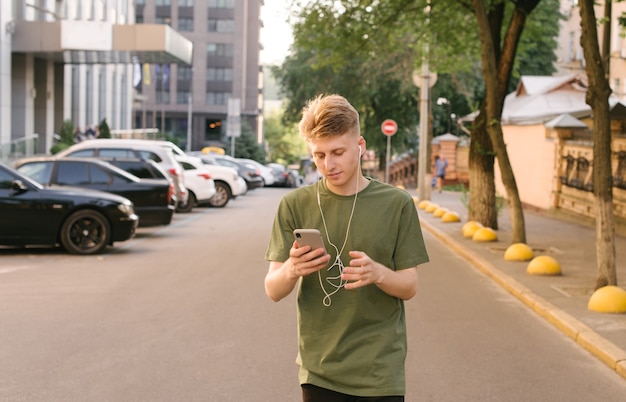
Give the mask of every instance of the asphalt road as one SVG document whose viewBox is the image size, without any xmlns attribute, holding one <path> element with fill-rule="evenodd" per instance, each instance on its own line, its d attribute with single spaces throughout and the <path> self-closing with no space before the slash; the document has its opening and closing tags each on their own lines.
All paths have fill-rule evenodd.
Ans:
<svg viewBox="0 0 626 402">
<path fill-rule="evenodd" d="M 264 295 L 263 278 L 268 266 L 263 257 L 273 216 L 280 195 L 289 190 L 267 188 L 254 190 L 220 210 L 199 208 L 188 214 L 177 214 L 169 227 L 140 229 L 136 239 L 118 244 L 102 256 L 75 257 L 56 250 L 0 250 L 0 401 L 199 401 L 276 402 L 300 400 L 296 364 L 295 295 L 275 304 Z M 407 401 L 620 401 L 626 394 L 626 382 L 575 343 L 571 341 L 430 236 L 425 235 L 432 262 L 421 267 L 419 295 L 407 303 L 409 350 L 407 362 Z"/>
</svg>

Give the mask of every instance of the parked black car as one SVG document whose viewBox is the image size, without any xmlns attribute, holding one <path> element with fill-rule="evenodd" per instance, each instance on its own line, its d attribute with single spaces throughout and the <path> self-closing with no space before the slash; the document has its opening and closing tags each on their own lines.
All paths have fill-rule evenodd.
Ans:
<svg viewBox="0 0 626 402">
<path fill-rule="evenodd" d="M 0 244 L 15 246 L 40 245 L 53 246 L 60 244 L 69 252 L 75 254 L 92 254 L 101 252 L 106 246 L 118 241 L 124 241 L 133 237 L 138 223 L 138 217 L 134 214 L 132 201 L 113 194 L 81 188 L 47 188 L 3 164 L 0 164 Z"/>
<path fill-rule="evenodd" d="M 16 169 L 44 186 L 68 186 L 81 187 L 113 193 L 129 199 L 133 202 L 136 213 L 139 217 L 139 226 L 144 227 L 170 224 L 175 210 L 175 204 L 172 197 L 175 191 L 171 182 L 161 179 L 140 179 L 104 161 L 93 158 L 69 158 L 42 157 L 21 160 L 16 163 Z"/>
</svg>

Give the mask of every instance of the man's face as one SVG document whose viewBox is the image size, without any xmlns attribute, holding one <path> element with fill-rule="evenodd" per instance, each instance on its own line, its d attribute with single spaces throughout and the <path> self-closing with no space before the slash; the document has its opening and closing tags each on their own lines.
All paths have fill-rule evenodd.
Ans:
<svg viewBox="0 0 626 402">
<path fill-rule="evenodd" d="M 355 131 L 350 131 L 345 134 L 319 139 L 312 140 L 308 143 L 315 163 L 320 174 L 326 178 L 327 185 L 330 190 L 338 194 L 352 194 L 354 190 L 355 182 L 357 178 L 355 175 L 360 174 L 360 157 L 359 150 L 365 147 L 365 140 Z"/>
</svg>

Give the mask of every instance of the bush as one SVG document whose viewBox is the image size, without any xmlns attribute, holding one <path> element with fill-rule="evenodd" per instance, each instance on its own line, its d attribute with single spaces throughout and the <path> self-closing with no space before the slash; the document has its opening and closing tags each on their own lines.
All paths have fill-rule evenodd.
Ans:
<svg viewBox="0 0 626 402">
<path fill-rule="evenodd" d="M 99 131 L 98 136 L 98 138 L 111 138 L 111 136 L 110 129 L 106 120 L 106 118 L 104 118 L 100 123 L 98 127 Z"/>
</svg>

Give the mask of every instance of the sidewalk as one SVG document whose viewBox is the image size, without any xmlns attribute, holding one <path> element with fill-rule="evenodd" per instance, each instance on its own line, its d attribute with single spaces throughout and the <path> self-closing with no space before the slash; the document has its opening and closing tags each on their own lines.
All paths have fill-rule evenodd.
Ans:
<svg viewBox="0 0 626 402">
<path fill-rule="evenodd" d="M 498 221 L 498 241 L 485 243 L 473 241 L 462 236 L 462 227 L 467 221 L 467 209 L 461 200 L 461 193 L 445 192 L 441 193 L 433 192 L 429 201 L 459 214 L 461 223 L 443 223 L 440 218 L 418 209 L 423 229 L 441 240 L 541 316 L 626 379 L 626 314 L 606 314 L 589 311 L 586 306 L 593 291 L 596 275 L 595 228 L 554 218 L 545 213 L 524 210 L 527 243 L 534 251 L 535 255 L 549 255 L 559 261 L 562 276 L 539 276 L 526 274 L 527 262 L 512 262 L 504 260 L 504 253 L 511 243 L 511 226 L 508 208 L 501 209 Z M 616 236 L 616 254 L 618 285 L 623 288 L 626 283 L 626 237 Z M 413 191 L 409 191 L 414 196 L 418 195 Z"/>
</svg>

